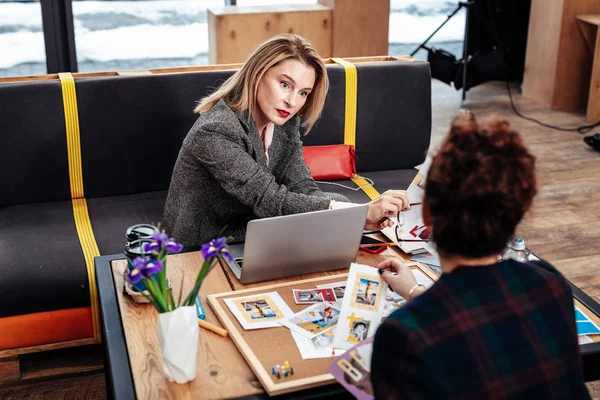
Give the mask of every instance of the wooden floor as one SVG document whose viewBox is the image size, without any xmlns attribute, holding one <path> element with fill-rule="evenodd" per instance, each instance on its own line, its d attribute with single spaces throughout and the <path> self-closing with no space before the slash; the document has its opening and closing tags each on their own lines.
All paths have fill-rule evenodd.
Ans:
<svg viewBox="0 0 600 400">
<path fill-rule="evenodd" d="M 594 151 L 582 142 L 583 135 L 573 132 L 559 132 L 520 118 L 512 112 L 505 84 L 501 83 L 488 83 L 471 89 L 463 106 L 470 109 L 480 118 L 495 112 L 505 117 L 517 131 L 521 133 L 530 149 L 536 155 L 540 189 L 533 208 L 518 229 L 518 234 L 532 250 L 555 265 L 565 276 L 597 301 L 600 301 L 600 153 Z M 59 363 L 51 368 L 58 376 L 52 377 L 44 373 L 31 374 L 30 379 L 20 383 L 0 384 L 0 399 L 102 399 L 107 397 L 102 370 L 101 347 L 89 346 L 77 351 L 76 355 L 68 352 L 57 357 Z M 432 97 L 433 117 L 432 150 L 447 132 L 451 119 L 461 107 L 460 92 L 434 80 Z M 518 85 L 511 85 L 517 109 L 525 115 L 539 119 L 548 124 L 563 126 L 577 126 L 586 123 L 583 113 L 569 113 L 551 110 L 522 97 Z M 600 381 L 588 384 L 594 399 L 600 399 Z M 32 370 L 42 370 L 41 366 L 45 361 L 41 358 L 30 360 Z M 77 372 L 73 365 L 80 363 L 84 372 Z M 600 131 L 600 127 L 591 133 Z"/>
</svg>

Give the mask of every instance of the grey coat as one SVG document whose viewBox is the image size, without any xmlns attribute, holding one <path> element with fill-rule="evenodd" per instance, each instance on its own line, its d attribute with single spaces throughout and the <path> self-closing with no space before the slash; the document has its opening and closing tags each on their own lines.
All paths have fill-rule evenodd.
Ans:
<svg viewBox="0 0 600 400">
<path fill-rule="evenodd" d="M 344 196 L 331 193 L 323 193 L 316 185 L 304 160 L 299 131 L 300 118 L 296 116 L 283 125 L 275 127 L 267 165 L 261 138 L 253 121 L 248 119 L 248 111 L 239 112 L 231 110 L 222 99 L 209 111 L 200 116 L 185 138 L 174 168 L 164 211 L 163 222 L 166 232 L 185 246 L 197 246 L 210 240 L 222 232 L 226 236 L 232 236 L 236 240 L 244 240 L 246 221 L 256 218 L 262 218 L 327 209 L 331 200 L 348 201 Z"/>
</svg>

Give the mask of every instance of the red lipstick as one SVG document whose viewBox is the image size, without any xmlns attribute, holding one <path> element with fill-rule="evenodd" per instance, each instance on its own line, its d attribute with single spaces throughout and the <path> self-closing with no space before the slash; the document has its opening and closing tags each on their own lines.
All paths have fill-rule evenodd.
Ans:
<svg viewBox="0 0 600 400">
<path fill-rule="evenodd" d="M 290 114 L 289 112 L 284 110 L 276 109 L 277 112 L 281 118 L 287 118 Z"/>
</svg>

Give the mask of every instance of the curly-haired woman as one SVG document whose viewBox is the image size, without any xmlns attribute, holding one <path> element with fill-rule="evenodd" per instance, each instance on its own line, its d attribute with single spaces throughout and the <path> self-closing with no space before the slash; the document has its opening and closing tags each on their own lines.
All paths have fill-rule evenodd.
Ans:
<svg viewBox="0 0 600 400">
<path fill-rule="evenodd" d="M 585 399 L 590 397 L 583 382 L 572 295 L 569 285 L 557 270 L 545 262 L 522 263 L 512 260 L 499 261 L 499 255 L 531 204 L 536 192 L 535 159 L 524 146 L 519 135 L 501 118 L 493 117 L 485 124 L 478 124 L 472 114 L 462 113 L 454 119 L 450 132 L 433 158 L 427 177 L 423 207 L 424 222 L 432 228 L 432 236 L 440 256 L 442 275 L 428 291 L 418 285 L 408 267 L 394 260 L 388 260 L 378 266 L 392 289 L 408 300 L 406 305 L 392 314 L 380 327 L 375 335 L 371 377 L 376 398 L 399 399 Z"/>
</svg>

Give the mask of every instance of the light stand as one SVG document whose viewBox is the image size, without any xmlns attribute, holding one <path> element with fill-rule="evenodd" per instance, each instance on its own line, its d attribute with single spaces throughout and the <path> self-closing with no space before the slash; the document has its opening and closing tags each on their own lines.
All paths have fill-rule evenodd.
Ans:
<svg viewBox="0 0 600 400">
<path fill-rule="evenodd" d="M 467 52 L 468 44 L 469 15 L 470 6 L 476 2 L 472 0 L 471 1 L 459 2 L 457 7 L 438 28 L 415 49 L 409 56 L 413 56 L 422 48 L 429 51 L 429 48 L 425 46 L 430 39 L 463 7 L 466 8 L 465 28 L 463 44 L 463 58 L 459 61 L 463 64 L 462 77 L 463 82 L 462 87 L 462 101 L 464 102 L 466 95 L 466 85 L 468 56 Z"/>
</svg>

